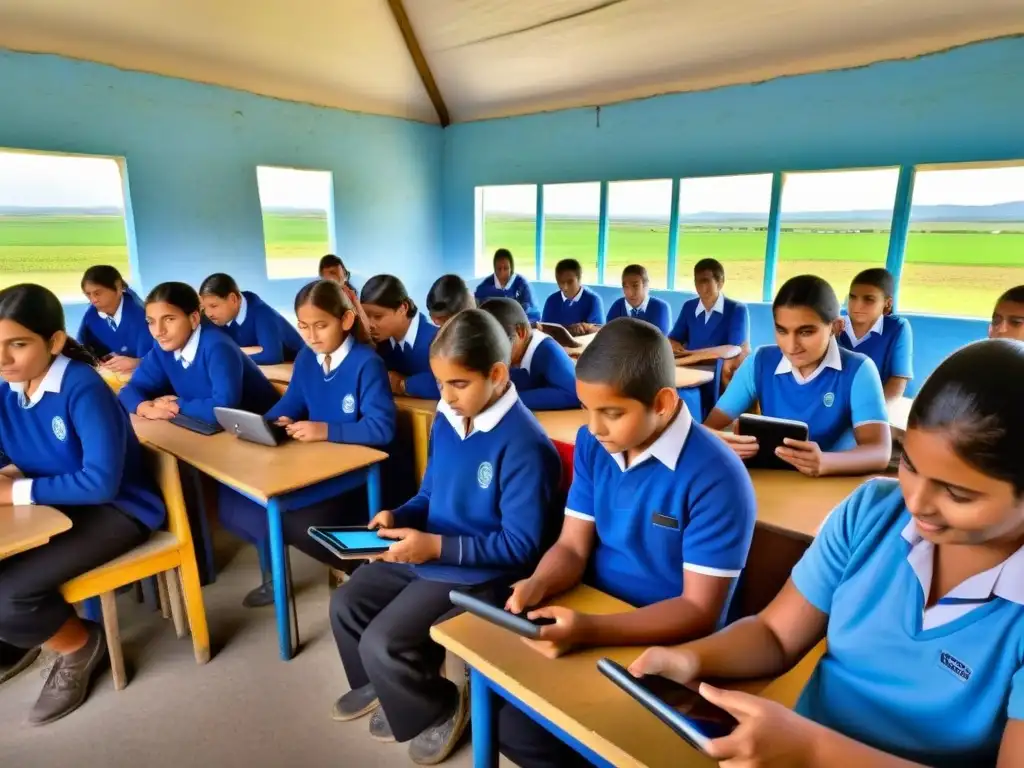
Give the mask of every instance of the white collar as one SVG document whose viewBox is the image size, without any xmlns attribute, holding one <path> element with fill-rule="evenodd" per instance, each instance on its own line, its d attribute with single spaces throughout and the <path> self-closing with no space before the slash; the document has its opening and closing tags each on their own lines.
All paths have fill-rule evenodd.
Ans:
<svg viewBox="0 0 1024 768">
<path fill-rule="evenodd" d="M 328 371 L 329 373 L 333 372 L 340 366 L 351 350 L 354 345 L 354 338 L 350 333 L 339 347 L 330 353 L 331 361 Z M 328 355 L 324 354 L 317 354 L 316 359 L 322 371 L 324 361 Z"/>
<path fill-rule="evenodd" d="M 628 315 L 635 311 L 642 313 L 646 313 L 650 299 L 649 293 L 639 307 L 632 307 L 627 300 L 624 299 L 625 307 Z"/>
<path fill-rule="evenodd" d="M 241 326 L 245 322 L 247 314 L 247 300 L 244 294 L 240 294 L 241 299 L 240 302 L 239 310 L 233 322 L 238 326 Z"/>
<path fill-rule="evenodd" d="M 493 280 L 495 287 L 504 290 L 508 288 L 514 280 L 516 275 L 515 271 L 511 272 L 507 281 L 503 285 L 499 280 L 496 274 L 493 275 Z"/>
<path fill-rule="evenodd" d="M 419 313 L 417 312 L 410 320 L 408 329 L 403 339 L 399 340 L 391 338 L 392 348 L 396 348 L 401 344 L 408 345 L 410 350 L 415 347 L 419 324 Z"/>
<path fill-rule="evenodd" d="M 23 408 L 30 408 L 36 405 L 42 398 L 45 393 L 60 394 L 62 382 L 70 359 L 61 354 L 55 357 L 46 373 L 33 393 L 26 403 L 24 394 L 25 382 L 9 383 L 10 390 L 19 394 L 19 402 Z"/>
<path fill-rule="evenodd" d="M 783 354 L 781 359 L 775 371 L 775 375 L 791 374 L 798 384 L 806 384 L 813 380 L 826 368 L 831 368 L 838 371 L 842 371 L 842 359 L 837 340 L 834 335 L 830 337 L 827 351 L 822 361 L 816 369 L 805 378 L 794 368 L 788 358 Z"/>
<path fill-rule="evenodd" d="M 857 338 L 855 334 L 852 321 L 848 314 L 844 318 L 845 327 L 844 332 L 849 339 L 853 347 L 856 347 L 873 333 L 881 335 L 883 331 L 884 315 L 881 315 L 871 328 L 861 337 Z"/>
<path fill-rule="evenodd" d="M 200 323 L 195 329 L 186 344 L 179 350 L 175 350 L 173 354 L 175 359 L 179 361 L 183 359 L 187 367 L 193 363 L 198 350 L 202 324 Z"/>
<path fill-rule="evenodd" d="M 632 462 L 627 469 L 625 462 L 625 457 L 623 453 L 616 453 L 610 454 L 622 472 L 626 472 L 632 470 L 650 458 L 655 458 L 671 471 L 675 470 L 679 457 L 687 439 L 692 423 L 692 417 L 685 403 L 680 399 L 679 411 L 673 420 L 658 438 Z"/>
<path fill-rule="evenodd" d="M 112 318 L 116 326 L 119 326 L 121 322 L 122 314 L 124 303 L 124 295 L 123 292 L 115 313 L 111 316 L 101 311 L 97 310 L 99 317 L 105 320 Z"/>
<path fill-rule="evenodd" d="M 1001 563 L 983 572 L 974 575 L 955 587 L 946 597 L 974 599 L 984 599 L 993 595 L 1024 606 L 1024 546 Z M 930 591 L 934 558 L 934 545 L 922 537 L 912 517 L 900 535 L 911 545 L 908 561 L 918 578 L 924 591 L 926 600 Z"/>
<path fill-rule="evenodd" d="M 710 310 L 705 310 L 704 306 L 699 296 L 696 303 L 695 316 L 699 317 L 704 313 L 706 322 L 709 319 L 712 313 L 717 312 L 724 315 L 724 310 L 725 296 L 721 291 L 715 303 Z"/>
<path fill-rule="evenodd" d="M 519 367 L 525 370 L 529 373 L 532 361 L 537 349 L 544 340 L 548 338 L 548 335 L 538 330 L 532 330 L 531 337 L 522 359 L 520 363 Z"/>
<path fill-rule="evenodd" d="M 516 403 L 519 399 L 515 385 L 510 381 L 506 392 L 493 404 L 475 417 L 472 421 L 473 431 L 466 435 L 464 431 L 464 417 L 456 414 L 443 399 L 439 401 L 437 411 L 442 413 L 462 440 L 464 440 L 478 432 L 489 432 L 495 428 Z"/>
<path fill-rule="evenodd" d="M 580 289 L 574 297 L 570 298 L 565 295 L 564 292 L 560 292 L 562 297 L 563 301 L 567 301 L 570 303 L 575 303 L 579 301 L 582 296 L 584 292 L 584 288 L 581 284 Z"/>
</svg>

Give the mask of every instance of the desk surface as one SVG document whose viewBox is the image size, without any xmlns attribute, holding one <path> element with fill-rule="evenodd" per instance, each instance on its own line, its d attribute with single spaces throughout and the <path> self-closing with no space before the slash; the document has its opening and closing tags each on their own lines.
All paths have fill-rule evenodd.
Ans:
<svg viewBox="0 0 1024 768">
<path fill-rule="evenodd" d="M 742 347 L 734 345 L 722 345 L 693 351 L 679 357 L 675 360 L 677 365 L 688 365 L 721 359 L 726 360 L 732 359 L 738 356 L 742 353 Z"/>
<path fill-rule="evenodd" d="M 750 472 L 753 482 L 757 506 L 757 520 L 760 525 L 766 526 L 785 534 L 812 539 L 830 512 L 870 477 L 827 477 L 811 478 L 794 471 L 778 470 L 754 470 Z"/>
<path fill-rule="evenodd" d="M 51 507 L 34 505 L 32 506 L 14 506 L 0 507 L 0 559 L 46 544 L 53 536 L 69 530 L 72 526 L 71 520 L 60 511 Z"/>
<path fill-rule="evenodd" d="M 397 407 L 401 410 L 433 416 L 436 412 L 438 402 L 434 400 L 415 398 L 404 396 L 395 396 L 394 400 Z"/>
<path fill-rule="evenodd" d="M 544 430 L 552 440 L 570 444 L 574 444 L 578 429 L 587 423 L 587 413 L 581 409 L 558 411 L 538 411 L 534 413 Z M 433 417 L 436 412 L 437 405 L 436 401 L 399 396 L 394 399 L 399 409 L 414 413 L 428 415 Z"/>
<path fill-rule="evenodd" d="M 663 767 L 712 768 L 716 763 L 694 751 L 661 722 L 608 680 L 596 668 L 597 659 L 606 656 L 625 666 L 636 658 L 643 648 L 616 648 L 588 649 L 551 660 L 532 650 L 516 635 L 467 613 L 431 628 L 431 637 L 512 695 L 613 764 L 622 768 Z M 792 707 L 821 653 L 817 648 L 792 671 L 773 681 L 730 682 L 726 685 L 761 694 Z M 601 614 L 632 610 L 624 603 L 589 587 L 579 587 L 553 602 L 587 612 Z"/>
<path fill-rule="evenodd" d="M 888 404 L 890 425 L 898 438 L 902 440 L 905 433 L 910 411 L 913 404 L 913 399 L 908 397 L 902 397 L 897 400 L 893 401 Z"/>
<path fill-rule="evenodd" d="M 258 366 L 263 373 L 267 379 L 273 382 L 285 384 L 289 384 L 291 380 L 294 366 L 292 363 L 282 363 L 278 364 Z"/>
<path fill-rule="evenodd" d="M 163 421 L 150 421 L 132 414 L 131 419 L 137 435 L 141 441 L 164 450 L 211 477 L 264 502 L 269 499 L 372 465 L 387 458 L 387 454 L 370 447 L 323 442 L 303 443 L 291 441 L 273 448 L 237 439 L 227 432 L 205 437 Z"/>
</svg>

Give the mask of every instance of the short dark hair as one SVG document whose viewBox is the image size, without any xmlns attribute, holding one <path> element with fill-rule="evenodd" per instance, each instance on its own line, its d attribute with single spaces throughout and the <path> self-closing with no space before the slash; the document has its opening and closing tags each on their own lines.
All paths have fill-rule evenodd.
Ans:
<svg viewBox="0 0 1024 768">
<path fill-rule="evenodd" d="M 221 298 L 227 298 L 229 295 L 234 294 L 241 296 L 241 292 L 235 280 L 230 276 L 224 273 L 214 273 L 203 280 L 201 284 L 198 292 L 200 296 L 215 296 Z"/>
<path fill-rule="evenodd" d="M 725 281 L 725 269 L 721 262 L 713 258 L 703 258 L 696 262 L 693 270 L 695 279 L 699 273 L 707 271 L 711 273 L 716 282 L 721 283 Z"/>
<path fill-rule="evenodd" d="M 571 259 L 563 259 L 557 262 L 555 269 L 556 279 L 559 274 L 566 272 L 571 272 L 575 274 L 579 280 L 582 280 L 582 276 L 583 272 L 582 267 L 578 260 L 569 258 Z"/>
<path fill-rule="evenodd" d="M 622 279 L 625 280 L 627 276 L 636 276 L 641 278 L 643 283 L 645 286 L 649 285 L 649 276 L 646 267 L 638 264 L 630 264 L 625 267 L 622 272 Z"/>
<path fill-rule="evenodd" d="M 1020 285 L 1009 289 L 1000 296 L 996 303 L 1008 302 L 1024 304 L 1024 285 Z"/>
<path fill-rule="evenodd" d="M 499 248 L 495 251 L 491 265 L 496 266 L 498 261 L 503 259 L 508 260 L 512 271 L 514 272 L 515 268 L 515 262 L 512 253 L 507 248 Z"/>
<path fill-rule="evenodd" d="M 434 281 L 429 290 L 426 299 L 427 313 L 451 316 L 463 310 L 473 308 L 475 304 L 475 299 L 462 278 L 453 274 L 445 274 Z"/>
<path fill-rule="evenodd" d="M 814 275 L 799 275 L 787 280 L 779 290 L 773 302 L 773 313 L 781 307 L 806 307 L 812 309 L 821 319 L 824 324 L 832 324 L 840 315 L 839 303 L 834 290 L 829 283 L 822 278 Z"/>
<path fill-rule="evenodd" d="M 121 290 L 127 291 L 129 288 L 118 269 L 109 265 L 93 265 L 84 272 L 81 282 L 80 287 L 84 290 L 86 283 L 92 283 L 114 291 Z"/>
<path fill-rule="evenodd" d="M 454 316 L 438 331 L 430 347 L 430 358 L 437 356 L 449 358 L 459 365 L 470 370 L 487 375 L 495 364 L 501 362 L 510 365 L 511 359 L 511 342 L 498 322 L 491 314 L 480 309 L 468 309 Z"/>
<path fill-rule="evenodd" d="M 480 309 L 494 316 L 512 343 L 517 339 L 517 330 L 521 328 L 530 329 L 531 325 L 524 309 L 518 302 L 509 298 L 497 297 L 486 300 L 481 304 Z"/>
<path fill-rule="evenodd" d="M 662 388 L 675 388 L 675 361 L 670 343 L 656 326 L 635 318 L 618 318 L 603 326 L 581 355 L 576 367 L 577 380 L 591 383 L 600 383 L 613 386 L 625 397 L 639 401 L 647 407 L 653 406 L 657 394 Z"/>
<path fill-rule="evenodd" d="M 63 306 L 55 294 L 41 285 L 25 283 L 10 286 L 0 291 L 0 319 L 10 319 L 27 329 L 49 343 L 57 332 L 66 332 Z M 67 337 L 62 352 L 66 358 L 91 365 L 96 365 L 96 360 L 88 350 L 73 338 Z"/>
<path fill-rule="evenodd" d="M 347 273 L 344 263 L 339 257 L 333 254 L 327 254 L 320 258 L 318 269 L 318 274 L 327 268 L 339 267 Z"/>
<path fill-rule="evenodd" d="M 339 319 L 343 319 L 347 312 L 353 312 L 355 319 L 350 333 L 360 342 L 366 344 L 370 343 L 370 337 L 367 329 L 363 327 L 359 314 L 346 294 L 338 283 L 330 280 L 316 280 L 302 287 L 297 293 L 294 303 L 294 310 L 297 315 L 300 308 L 308 304 Z"/>
<path fill-rule="evenodd" d="M 166 303 L 176 307 L 187 315 L 200 312 L 200 301 L 199 296 L 192 286 L 182 282 L 171 281 L 159 284 L 152 289 L 146 298 L 145 305 L 158 302 Z"/>
<path fill-rule="evenodd" d="M 365 304 L 373 304 L 393 310 L 398 310 L 404 303 L 407 307 L 407 317 L 413 317 L 417 311 L 417 306 L 410 296 L 401 280 L 393 275 L 384 274 L 371 277 L 364 285 L 360 294 L 360 303 Z"/>
<path fill-rule="evenodd" d="M 925 382 L 914 400 L 908 419 L 908 429 L 940 430 L 947 433 L 956 453 L 962 460 L 986 475 L 1012 484 L 1018 497 L 1024 494 L 1024 464 L 1021 460 L 1021 450 L 1024 433 L 1024 399 L 1020 395 L 1020 382 L 1024 380 L 1024 342 L 1007 339 L 991 339 L 972 343 L 955 352 L 938 366 Z"/>
<path fill-rule="evenodd" d="M 851 283 L 851 287 L 855 285 L 862 285 L 877 288 L 882 291 L 885 298 L 893 298 L 895 290 L 895 283 L 892 274 L 883 268 L 870 268 L 862 271 L 855 276 Z"/>
</svg>

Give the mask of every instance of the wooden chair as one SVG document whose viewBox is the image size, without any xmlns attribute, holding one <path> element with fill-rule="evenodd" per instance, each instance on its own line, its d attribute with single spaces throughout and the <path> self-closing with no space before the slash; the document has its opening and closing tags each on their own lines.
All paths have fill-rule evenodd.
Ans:
<svg viewBox="0 0 1024 768">
<path fill-rule="evenodd" d="M 130 552 L 63 585 L 62 592 L 68 602 L 77 603 L 99 596 L 115 688 L 120 691 L 127 683 L 118 625 L 115 592 L 118 588 L 157 575 L 161 594 L 166 588 L 168 605 L 179 638 L 186 634 L 185 617 L 191 630 L 196 662 L 202 664 L 210 660 L 210 642 L 196 559 L 176 459 L 166 452 L 143 445 L 144 454 L 157 482 L 167 509 L 167 531 L 156 531 L 149 540 Z M 182 614 L 181 590 L 184 597 L 185 618 Z"/>
</svg>

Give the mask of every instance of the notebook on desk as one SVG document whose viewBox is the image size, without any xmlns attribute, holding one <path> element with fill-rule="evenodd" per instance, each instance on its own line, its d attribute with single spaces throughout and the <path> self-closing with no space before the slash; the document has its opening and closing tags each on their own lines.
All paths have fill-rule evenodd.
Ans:
<svg viewBox="0 0 1024 768">
<path fill-rule="evenodd" d="M 539 329 L 545 333 L 561 346 L 568 348 L 574 349 L 584 346 L 563 326 L 556 323 L 548 323 L 542 322 Z"/>
</svg>

